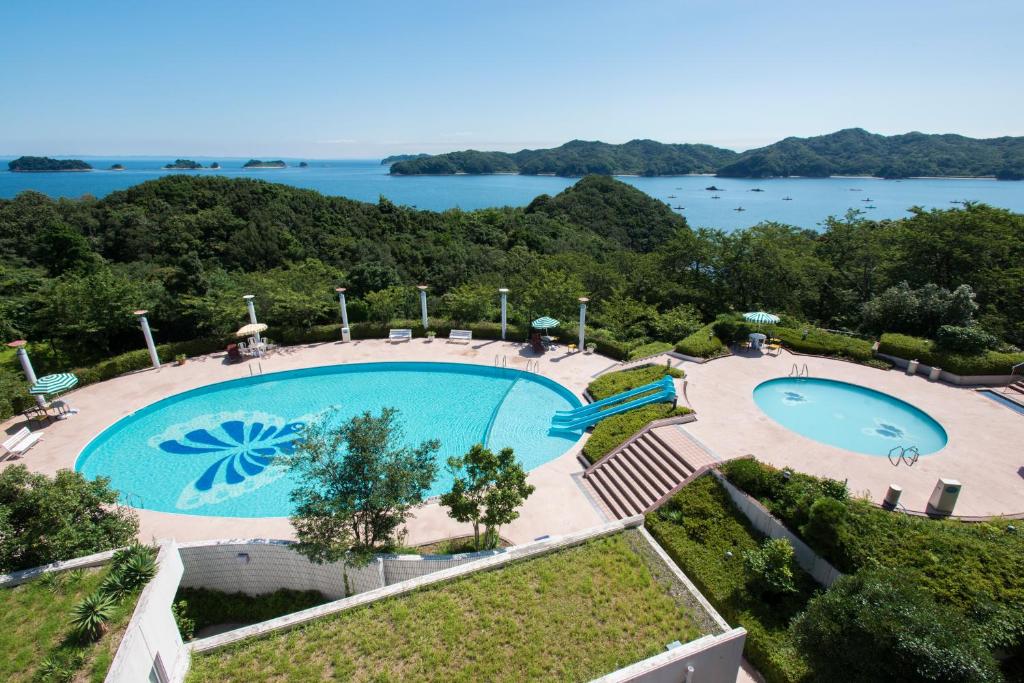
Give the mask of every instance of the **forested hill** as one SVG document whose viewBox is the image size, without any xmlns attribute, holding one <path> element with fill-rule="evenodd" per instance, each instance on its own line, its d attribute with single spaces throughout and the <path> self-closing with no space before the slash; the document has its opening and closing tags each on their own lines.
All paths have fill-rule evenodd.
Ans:
<svg viewBox="0 0 1024 683">
<path fill-rule="evenodd" d="M 862 129 L 848 129 L 826 135 L 807 138 L 791 137 L 768 146 L 739 153 L 707 145 L 665 144 L 649 140 L 636 140 L 620 145 L 575 140 L 553 149 L 526 150 L 511 153 L 470 150 L 398 161 L 391 166 L 391 174 L 456 174 L 518 173 L 527 175 L 548 174 L 573 177 L 588 174 L 619 175 L 628 174 L 649 176 L 715 173 L 720 176 L 757 178 L 794 176 L 825 177 L 832 175 L 867 175 L 890 178 L 918 176 L 993 176 L 1003 179 L 1024 179 L 1024 137 L 977 139 L 956 135 L 932 135 L 920 133 L 886 136 L 870 133 Z"/>
<path fill-rule="evenodd" d="M 381 165 L 390 165 L 396 162 L 427 157 L 431 155 L 424 153 L 420 153 L 416 154 L 401 154 L 389 156 L 381 160 Z"/>
<path fill-rule="evenodd" d="M 391 174 L 456 174 L 516 173 L 528 175 L 546 174 L 573 177 L 591 174 L 614 175 L 681 175 L 695 173 L 712 173 L 719 167 L 737 158 L 736 152 L 707 145 L 677 144 L 665 144 L 649 140 L 636 140 L 617 145 L 594 141 L 574 140 L 554 149 L 523 150 L 515 153 L 487 152 L 472 150 L 418 158 L 399 162 L 391 166 Z"/>
</svg>

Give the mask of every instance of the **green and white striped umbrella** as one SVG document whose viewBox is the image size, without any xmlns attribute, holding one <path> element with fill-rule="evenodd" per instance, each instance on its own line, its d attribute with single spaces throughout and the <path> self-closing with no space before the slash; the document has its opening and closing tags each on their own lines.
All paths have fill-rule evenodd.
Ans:
<svg viewBox="0 0 1024 683">
<path fill-rule="evenodd" d="M 78 383 L 78 379 L 73 373 L 61 373 L 44 376 L 38 379 L 36 383 L 30 388 L 30 393 L 38 395 L 47 395 L 57 393 L 74 387 Z"/>
<path fill-rule="evenodd" d="M 757 311 L 755 312 L 751 312 L 745 313 L 743 317 L 745 320 L 759 324 L 775 324 L 779 322 L 780 318 L 773 314 L 762 311 Z"/>
<path fill-rule="evenodd" d="M 559 326 L 559 321 L 550 317 L 544 316 L 533 321 L 531 326 L 537 329 L 546 329 Z"/>
</svg>

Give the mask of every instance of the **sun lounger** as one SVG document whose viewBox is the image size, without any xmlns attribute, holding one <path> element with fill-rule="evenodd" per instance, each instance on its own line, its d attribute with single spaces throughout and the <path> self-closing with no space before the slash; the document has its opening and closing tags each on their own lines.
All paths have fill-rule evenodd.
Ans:
<svg viewBox="0 0 1024 683">
<path fill-rule="evenodd" d="M 410 341 L 412 337 L 412 329 L 391 329 L 388 338 L 389 342 L 396 343 L 406 341 Z"/>
<path fill-rule="evenodd" d="M 2 443 L 2 447 L 7 454 L 18 456 L 22 455 L 30 448 L 42 438 L 42 432 L 31 432 L 28 427 L 24 427 Z"/>
<path fill-rule="evenodd" d="M 468 330 L 451 329 L 449 335 L 448 340 L 449 344 L 453 342 L 468 343 L 472 342 L 472 332 Z"/>
</svg>

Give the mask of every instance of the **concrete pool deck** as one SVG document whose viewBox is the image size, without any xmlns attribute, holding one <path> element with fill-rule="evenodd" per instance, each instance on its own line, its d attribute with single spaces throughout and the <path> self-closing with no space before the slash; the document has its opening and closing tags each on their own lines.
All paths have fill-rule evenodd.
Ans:
<svg viewBox="0 0 1024 683">
<path fill-rule="evenodd" d="M 23 457 L 0 462 L 0 467 L 22 462 L 32 470 L 51 475 L 61 468 L 73 468 L 76 458 L 89 441 L 119 419 L 162 398 L 213 383 L 250 376 L 250 370 L 266 373 L 325 365 L 393 361 L 454 362 L 493 366 L 496 361 L 524 371 L 528 361 L 539 361 L 539 373 L 565 386 L 579 397 L 593 377 L 618 365 L 615 361 L 595 354 L 567 353 L 564 347 L 536 358 L 525 344 L 483 340 L 462 344 L 417 339 L 393 345 L 384 340 L 362 340 L 349 343 L 332 342 L 280 348 L 265 357 L 228 365 L 222 353 L 192 358 L 183 366 L 165 365 L 158 370 L 144 370 L 72 391 L 63 398 L 79 412 L 68 419 L 33 425 L 33 430 L 41 428 L 45 437 Z M 528 480 L 538 488 L 522 507 L 520 519 L 502 530 L 502 536 L 514 543 L 523 543 L 545 534 L 565 534 L 602 523 L 604 519 L 571 476 L 583 470 L 576 456 L 585 440 L 581 440 L 566 453 L 531 471 Z M 173 538 L 179 541 L 258 537 L 289 539 L 296 537 L 287 518 L 243 518 L 177 514 L 138 509 L 141 540 Z M 407 543 L 420 544 L 465 535 L 472 528 L 452 521 L 445 510 L 435 503 L 419 508 L 407 526 Z M 25 424 L 20 415 L 0 425 L 8 433 Z"/>
<path fill-rule="evenodd" d="M 783 353 L 778 356 L 734 355 L 702 364 L 684 363 L 688 378 L 688 396 L 699 418 L 685 428 L 723 459 L 752 454 L 762 461 L 812 474 L 848 480 L 850 492 L 880 502 L 891 483 L 903 487 L 901 502 L 908 510 L 924 511 L 938 477 L 958 479 L 963 485 L 954 513 L 961 516 L 985 516 L 1024 513 L 1024 458 L 1020 444 L 1024 443 L 1024 417 L 970 389 L 931 381 L 922 376 L 908 376 L 901 370 L 882 371 L 861 364 Z M 885 456 L 864 455 L 820 443 L 789 430 L 765 415 L 753 401 L 753 388 L 765 380 L 788 376 L 795 362 L 801 369 L 805 363 L 811 377 L 839 380 L 865 386 L 895 396 L 925 411 L 947 430 L 948 444 L 934 454 L 922 455 L 915 466 L 893 466 Z"/>
<path fill-rule="evenodd" d="M 976 516 L 1024 513 L 1024 461 L 1014 444 L 1024 443 L 1024 418 L 971 390 L 846 362 L 785 354 L 778 356 L 732 356 L 701 364 L 672 360 L 672 364 L 687 371 L 689 399 L 699 418 L 682 428 L 723 459 L 750 454 L 775 465 L 848 481 L 851 491 L 880 501 L 891 482 L 904 488 L 902 501 L 910 510 L 923 510 L 938 477 L 957 478 L 964 486 L 955 511 L 959 515 Z M 44 438 L 23 458 L 3 460 L 0 467 L 19 462 L 46 474 L 73 467 L 78 454 L 90 440 L 115 421 L 161 398 L 211 383 L 248 376 L 252 371 L 270 372 L 344 363 L 399 361 L 462 362 L 489 366 L 504 359 L 508 367 L 525 369 L 528 361 L 539 360 L 539 373 L 562 384 L 578 396 L 595 376 L 624 366 L 603 356 L 555 351 L 536 359 L 524 344 L 480 340 L 465 345 L 419 340 L 393 345 L 381 340 L 303 345 L 280 349 L 262 359 L 227 365 L 222 353 L 190 359 L 185 365 L 142 371 L 76 390 L 65 397 L 80 412 L 69 419 L 42 425 Z M 926 411 L 946 428 L 950 440 L 942 451 L 921 457 L 917 465 L 893 467 L 885 457 L 863 455 L 815 442 L 774 422 L 753 403 L 752 389 L 763 380 L 788 375 L 793 364 L 807 364 L 811 376 L 861 384 L 896 396 Z M 519 519 L 501 532 L 512 543 L 526 542 L 543 535 L 569 533 L 604 522 L 602 515 L 576 482 L 582 469 L 577 457 L 584 441 L 529 473 L 537 492 L 525 503 Z M 295 538 L 287 518 L 242 518 L 173 514 L 140 509 L 141 539 L 174 538 L 180 541 L 250 537 Z M 465 535 L 470 527 L 453 522 L 435 502 L 418 509 L 408 525 L 407 544 L 420 544 Z M 0 425 L 8 434 L 24 424 L 19 416 Z M 665 355 L 650 362 L 665 363 Z"/>
</svg>

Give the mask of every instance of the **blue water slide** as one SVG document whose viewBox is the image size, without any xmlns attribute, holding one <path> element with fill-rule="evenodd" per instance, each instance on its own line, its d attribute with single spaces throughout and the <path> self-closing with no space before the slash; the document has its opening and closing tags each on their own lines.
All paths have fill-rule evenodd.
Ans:
<svg viewBox="0 0 1024 683">
<path fill-rule="evenodd" d="M 576 418 L 569 421 L 554 421 L 553 428 L 560 430 L 571 430 L 584 429 L 593 425 L 605 418 L 653 403 L 675 400 L 676 396 L 674 385 L 670 377 L 667 377 L 655 384 L 658 390 L 651 394 L 616 404 L 604 410 L 599 410 L 576 416 Z M 626 394 L 631 392 L 622 392 Z"/>
<path fill-rule="evenodd" d="M 626 391 L 572 410 L 564 410 L 556 412 L 553 419 L 556 422 L 571 422 L 585 416 L 599 411 L 604 408 L 651 391 L 662 391 L 668 388 L 673 388 L 672 378 L 667 375 L 662 379 L 634 389 Z"/>
</svg>

